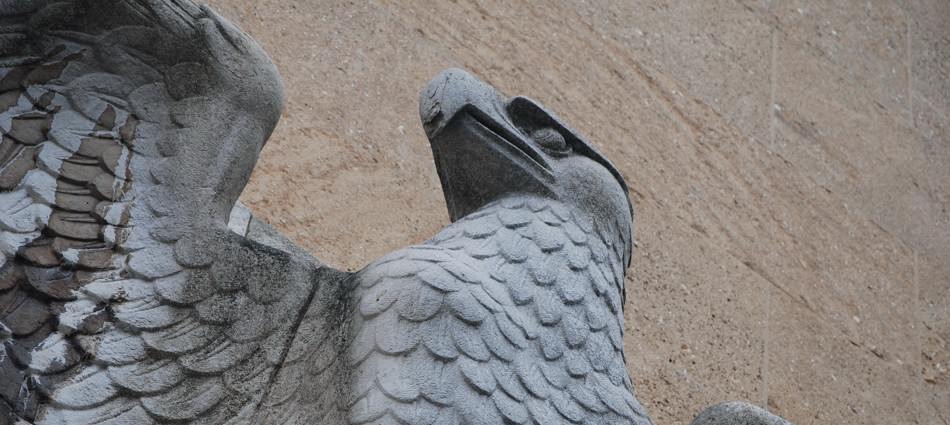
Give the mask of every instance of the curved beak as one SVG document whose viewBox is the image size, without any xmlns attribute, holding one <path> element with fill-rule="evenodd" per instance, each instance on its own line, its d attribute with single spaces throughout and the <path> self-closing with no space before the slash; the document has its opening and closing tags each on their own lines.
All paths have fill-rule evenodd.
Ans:
<svg viewBox="0 0 950 425">
<path fill-rule="evenodd" d="M 507 102 L 495 89 L 466 72 L 458 69 L 447 69 L 431 80 L 420 95 L 420 115 L 431 146 L 451 217 L 453 221 L 506 194 L 519 192 L 550 193 L 547 185 L 554 180 L 546 158 L 512 121 L 507 110 Z"/>
<path fill-rule="evenodd" d="M 479 80 L 466 71 L 454 67 L 442 72 L 430 81 L 420 96 L 420 115 L 428 138 L 432 141 L 460 114 L 468 114 L 476 121 L 501 137 L 508 143 L 512 144 L 540 166 L 547 169 L 548 165 L 542 154 L 527 140 L 521 130 L 514 125 L 507 111 L 507 102 L 493 87 Z"/>
</svg>

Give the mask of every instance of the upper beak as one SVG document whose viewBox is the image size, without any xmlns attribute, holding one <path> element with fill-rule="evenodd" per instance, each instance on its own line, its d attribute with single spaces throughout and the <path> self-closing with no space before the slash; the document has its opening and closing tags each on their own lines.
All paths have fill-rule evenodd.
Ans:
<svg viewBox="0 0 950 425">
<path fill-rule="evenodd" d="M 461 69 L 451 68 L 442 72 L 430 81 L 420 95 L 420 113 L 425 131 L 430 141 L 435 140 L 450 122 L 459 114 L 467 114 L 477 122 L 520 151 L 542 169 L 549 170 L 548 164 L 544 157 L 512 122 L 507 111 L 507 102 L 494 88 Z"/>
<path fill-rule="evenodd" d="M 484 83 L 465 71 L 455 68 L 451 68 L 443 71 L 430 81 L 420 95 L 420 114 L 427 136 L 431 139 L 437 136 L 446 125 L 456 114 L 468 108 L 484 111 L 498 119 L 508 121 L 500 111 L 504 110 L 504 101 L 492 87 Z"/>
</svg>

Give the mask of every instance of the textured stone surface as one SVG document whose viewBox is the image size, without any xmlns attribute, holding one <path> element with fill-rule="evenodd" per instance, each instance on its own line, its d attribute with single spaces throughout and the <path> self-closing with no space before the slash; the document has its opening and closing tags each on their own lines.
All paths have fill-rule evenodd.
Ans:
<svg viewBox="0 0 950 425">
<path fill-rule="evenodd" d="M 896 6 L 879 1 L 844 3 L 829 8 L 810 2 L 614 2 L 531 5 L 508 2 L 423 2 L 407 0 L 371 3 L 220 0 L 211 2 L 259 40 L 276 62 L 288 87 L 286 111 L 243 197 L 253 210 L 328 263 L 355 268 L 386 252 L 424 239 L 448 222 L 423 132 L 415 124 L 415 94 L 430 76 L 447 66 L 464 66 L 506 92 L 532 93 L 592 140 L 626 175 L 638 213 L 638 247 L 628 282 L 626 355 L 641 399 L 657 423 L 687 423 L 698 410 L 719 400 L 740 399 L 764 406 L 795 423 L 872 423 L 886 417 L 898 422 L 942 423 L 950 420 L 950 385 L 938 366 L 946 367 L 948 287 L 946 245 L 948 126 L 946 2 L 938 0 Z"/>
<path fill-rule="evenodd" d="M 625 362 L 623 338 L 625 270 L 632 252 L 631 211 L 624 183 L 613 166 L 579 136 L 531 100 L 505 97 L 461 69 L 448 69 L 432 79 L 420 95 L 419 111 L 432 149 L 452 223 L 424 243 L 397 250 L 369 264 L 344 282 L 323 283 L 304 317 L 258 418 L 265 423 L 428 423 L 434 418 L 446 423 L 609 422 L 650 425 L 648 413 L 636 399 Z"/>
<path fill-rule="evenodd" d="M 905 8 L 910 18 L 911 49 L 910 64 L 913 71 L 911 84 L 912 90 L 926 98 L 925 103 L 929 103 L 944 111 L 950 109 L 950 99 L 946 98 L 950 90 L 950 41 L 950 29 L 946 24 L 947 17 L 950 16 L 950 5 L 940 0 L 924 0 L 908 4 Z M 914 102 L 914 108 L 917 108 L 921 101 Z"/>
<path fill-rule="evenodd" d="M 726 402 L 711 407 L 701 412 L 691 424 L 694 425 L 788 425 L 788 422 L 758 407 L 744 403 L 736 402 Z"/>
<path fill-rule="evenodd" d="M 907 15 L 897 3 L 878 1 L 839 7 L 830 3 L 818 3 L 801 0 L 775 2 L 770 12 L 774 15 L 783 36 L 793 41 L 793 45 L 815 58 L 817 62 L 832 65 L 843 83 L 834 83 L 842 89 L 849 90 L 848 96 L 841 96 L 840 92 L 825 92 L 826 97 L 836 95 L 840 103 L 872 106 L 889 111 L 893 117 L 906 119 L 909 115 L 910 97 L 908 92 L 910 85 L 910 46 Z M 783 63 L 791 58 L 778 51 L 776 67 L 789 70 Z M 785 81 L 777 87 L 799 87 L 788 77 L 777 76 L 776 81 Z M 824 84 L 837 79 L 822 81 L 814 80 L 816 90 Z M 779 47 L 791 48 L 788 42 L 779 39 Z M 809 79 L 808 74 L 797 74 L 800 79 Z M 811 66 L 814 62 L 807 62 L 802 66 Z M 854 90 L 850 86 L 862 89 Z"/>
<path fill-rule="evenodd" d="M 137 423 L 232 416 L 254 402 L 250 392 L 260 390 L 290 339 L 297 315 L 309 298 L 315 263 L 307 256 L 266 249 L 227 230 L 228 215 L 249 177 L 255 158 L 280 115 L 281 90 L 273 65 L 251 40 L 211 12 L 191 3 L 2 1 L 0 5 L 0 92 L 0 252 L 0 423 L 82 424 L 104 422 Z M 256 80 L 237 77 L 253 73 Z"/>
<path fill-rule="evenodd" d="M 945 268 L 936 267 L 925 262 L 920 262 L 919 278 L 920 282 L 919 304 L 921 309 L 918 316 L 920 321 L 919 335 L 921 347 L 920 367 L 924 399 L 942 413 L 941 419 L 946 417 L 946 401 L 950 396 L 950 312 L 946 307 L 950 302 L 950 291 L 945 290 L 950 283 L 950 275 Z"/>
<path fill-rule="evenodd" d="M 707 1 L 702 3 L 659 1 L 597 1 L 593 2 L 574 2 L 574 13 L 581 14 L 594 33 L 603 37 L 603 43 L 615 46 L 619 51 L 632 55 L 640 65 L 664 71 L 683 85 L 684 93 L 677 92 L 673 95 L 684 96 L 688 92 L 696 100 L 706 104 L 748 135 L 760 141 L 769 140 L 768 112 L 771 57 L 770 52 L 770 26 L 751 5 L 733 1 Z"/>
<path fill-rule="evenodd" d="M 0 132 L 2 272 L 0 276 L 0 422 L 33 424 L 170 423 L 328 423 L 377 424 L 603 422 L 651 425 L 650 417 L 635 396 L 624 353 L 625 279 L 633 251 L 633 211 L 624 177 L 582 136 L 531 98 L 505 96 L 462 69 L 451 68 L 436 75 L 419 95 L 419 111 L 452 222 L 431 239 L 385 255 L 353 274 L 327 267 L 259 220 L 238 199 L 280 115 L 284 96 L 274 65 L 252 39 L 206 7 L 186 1 L 139 0 L 107 3 L 0 3 L 0 20 L 11 24 L 0 36 Z"/>
</svg>

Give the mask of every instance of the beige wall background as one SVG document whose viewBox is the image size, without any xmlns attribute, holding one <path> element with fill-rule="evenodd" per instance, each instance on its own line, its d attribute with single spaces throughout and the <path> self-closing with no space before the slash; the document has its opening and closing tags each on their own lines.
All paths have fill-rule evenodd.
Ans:
<svg viewBox="0 0 950 425">
<path fill-rule="evenodd" d="M 547 105 L 601 148 L 628 178 L 636 211 L 638 249 L 627 279 L 627 360 L 640 397 L 658 424 L 685 424 L 703 407 L 730 398 L 763 405 L 798 424 L 950 424 L 950 103 L 950 1 L 926 0 L 898 4 L 881 1 L 712 0 L 708 1 L 599 0 L 552 2 L 381 0 L 368 2 L 248 0 L 213 0 L 212 5 L 259 40 L 278 65 L 286 86 L 286 110 L 242 199 L 258 214 L 327 263 L 352 270 L 391 250 L 426 239 L 448 222 L 440 188 L 418 117 L 416 98 L 425 81 L 446 66 L 466 67 L 508 94 L 527 94 Z"/>
</svg>

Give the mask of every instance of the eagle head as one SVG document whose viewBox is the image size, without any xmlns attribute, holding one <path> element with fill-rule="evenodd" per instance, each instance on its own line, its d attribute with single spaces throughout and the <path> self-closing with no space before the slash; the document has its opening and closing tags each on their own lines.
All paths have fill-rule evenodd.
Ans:
<svg viewBox="0 0 950 425">
<path fill-rule="evenodd" d="M 625 183 L 618 170 L 579 135 L 535 101 L 525 97 L 505 98 L 492 87 L 463 70 L 447 69 L 431 80 L 420 96 L 420 115 L 431 146 L 450 216 L 453 222 L 498 199 L 519 194 L 530 194 L 553 199 L 587 215 L 603 231 L 612 233 L 624 248 L 625 262 L 629 262 L 632 231 L 632 212 Z"/>
</svg>

